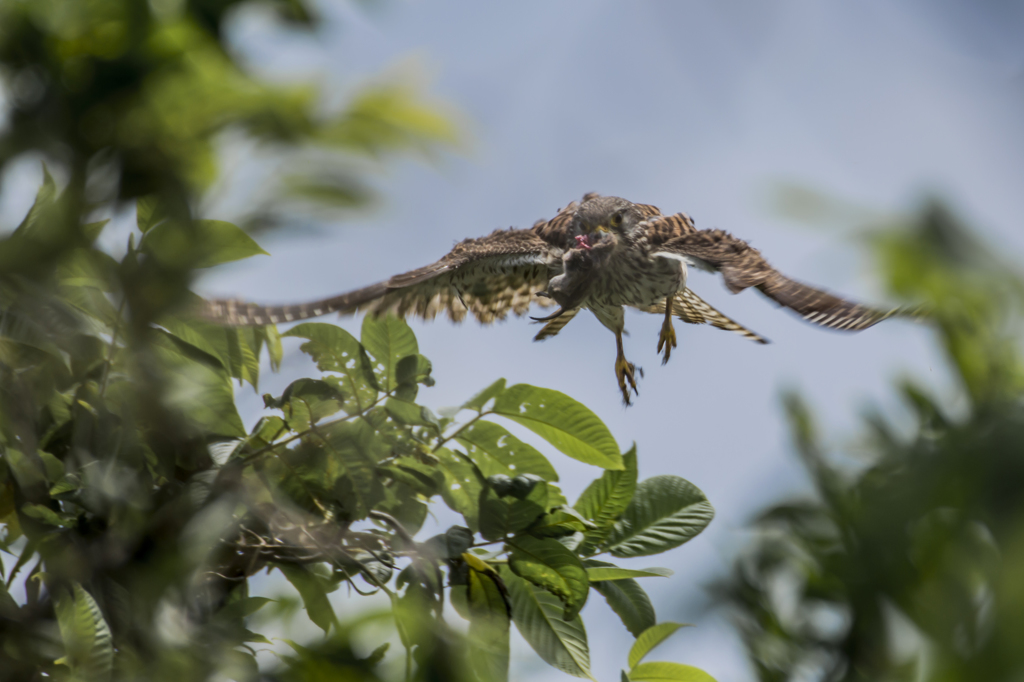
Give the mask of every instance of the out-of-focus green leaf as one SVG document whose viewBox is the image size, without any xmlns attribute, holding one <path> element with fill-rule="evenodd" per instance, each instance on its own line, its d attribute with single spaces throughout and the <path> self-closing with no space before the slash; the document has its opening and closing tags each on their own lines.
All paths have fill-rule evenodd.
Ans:
<svg viewBox="0 0 1024 682">
<path fill-rule="evenodd" d="M 495 398 L 505 390 L 506 380 L 503 378 L 496 381 L 486 388 L 481 391 L 461 406 L 461 409 L 470 409 L 478 411 L 482 411 L 489 401 Z"/>
<path fill-rule="evenodd" d="M 101 611 L 92 596 L 77 583 L 73 583 L 73 595 L 63 594 L 57 598 L 55 608 L 58 623 L 66 654 L 62 661 L 71 668 L 72 675 L 78 679 L 103 681 L 111 679 L 114 655 L 111 632 Z"/>
<path fill-rule="evenodd" d="M 701 532 L 710 522 L 714 515 L 714 510 L 702 492 L 691 483 L 679 477 L 664 475 L 650 478 L 638 484 L 632 500 L 620 519 L 616 522 L 604 545 L 614 556 L 623 557 L 643 556 L 663 552 L 683 544 Z"/>
<path fill-rule="evenodd" d="M 258 255 L 269 255 L 248 235 L 234 224 L 217 220 L 198 220 L 187 226 L 171 219 L 150 227 L 143 241 L 143 249 L 163 263 L 172 267 L 205 268 Z"/>
<path fill-rule="evenodd" d="M 624 468 L 618 447 L 608 428 L 593 412 L 580 403 L 557 391 L 522 384 L 518 384 L 503 391 L 496 398 L 492 411 L 516 422 L 535 432 L 564 454 L 589 464 L 615 470 Z"/>
<path fill-rule="evenodd" d="M 562 600 L 565 605 L 564 620 L 572 620 L 584 605 L 589 594 L 589 584 L 586 571 L 577 556 L 553 538 L 540 539 L 528 536 L 520 536 L 506 542 L 513 549 L 509 556 L 509 567 L 518 575 L 534 584 L 547 590 Z"/>
<path fill-rule="evenodd" d="M 603 596 L 614 612 L 618 615 L 629 632 L 636 637 L 656 623 L 655 609 L 646 593 L 636 580 L 629 578 L 613 581 L 592 582 L 591 586 Z M 615 568 L 611 563 L 594 560 L 585 560 L 586 570 Z"/>
<path fill-rule="evenodd" d="M 153 349 L 166 368 L 170 390 L 166 397 L 169 403 L 188 417 L 196 428 L 206 433 L 231 437 L 241 437 L 245 435 L 244 427 L 235 407 L 233 390 L 227 372 L 219 365 L 203 354 L 193 352 L 174 341 L 173 337 L 159 330 L 153 330 Z"/>
<path fill-rule="evenodd" d="M 468 571 L 466 590 L 466 606 L 470 622 L 469 637 L 470 649 L 468 658 L 470 667 L 482 679 L 500 682 L 508 679 L 509 654 L 509 642 L 511 611 L 507 591 L 498 574 L 493 571 L 480 572 L 471 568 Z"/>
<path fill-rule="evenodd" d="M 55 182 L 44 162 L 42 169 L 43 173 L 43 182 L 38 191 L 33 204 L 23 220 L 15 230 L 14 235 L 23 237 L 30 236 L 33 230 L 39 227 L 41 215 L 53 207 L 57 197 L 57 188 Z"/>
<path fill-rule="evenodd" d="M 168 214 L 165 207 L 157 195 L 148 195 L 137 199 L 136 205 L 136 220 L 138 229 L 144 234 L 168 217 Z"/>
<path fill-rule="evenodd" d="M 681 628 L 689 626 L 687 624 L 664 622 L 650 627 L 639 634 L 629 653 L 628 664 L 630 668 L 635 668 L 646 655 L 657 646 Z"/>
<path fill-rule="evenodd" d="M 634 682 L 715 682 L 714 678 L 702 670 L 695 667 L 673 662 L 649 662 L 640 664 L 629 671 L 629 678 Z"/>
<path fill-rule="evenodd" d="M 624 470 L 607 470 L 584 490 L 574 507 L 584 517 L 594 522 L 597 528 L 587 532 L 584 542 L 579 548 L 579 553 L 584 556 L 593 554 L 604 541 L 614 524 L 625 510 L 632 499 L 635 492 L 638 472 L 637 467 L 636 450 L 635 445 L 623 456 Z"/>
<path fill-rule="evenodd" d="M 281 563 L 275 565 L 285 576 L 288 581 L 294 586 L 301 596 L 305 609 L 311 621 L 327 633 L 332 624 L 337 624 L 337 618 L 327 597 L 326 591 L 319 577 L 301 565 Z"/>
<path fill-rule="evenodd" d="M 564 607 L 559 599 L 544 589 L 535 586 L 514 574 L 510 568 L 503 566 L 500 570 L 501 577 L 509 591 L 513 621 L 522 636 L 545 662 L 562 671 L 573 676 L 591 679 L 589 650 L 585 627 L 578 615 L 568 621 L 563 619 Z"/>
</svg>

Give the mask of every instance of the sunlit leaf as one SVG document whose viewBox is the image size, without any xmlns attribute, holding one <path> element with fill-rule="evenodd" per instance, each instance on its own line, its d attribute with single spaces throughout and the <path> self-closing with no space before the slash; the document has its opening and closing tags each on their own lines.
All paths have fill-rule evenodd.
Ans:
<svg viewBox="0 0 1024 682">
<path fill-rule="evenodd" d="M 714 678 L 702 670 L 694 667 L 678 663 L 668 662 L 649 662 L 640 664 L 628 672 L 631 682 L 715 682 Z"/>
<path fill-rule="evenodd" d="M 528 444 L 522 442 L 500 425 L 480 419 L 458 433 L 457 440 L 467 448 L 467 453 L 485 475 L 505 474 L 511 476 L 527 473 L 535 474 L 547 481 L 558 482 L 557 473 L 545 456 Z"/>
<path fill-rule="evenodd" d="M 645 630 L 638 636 L 629 653 L 628 664 L 630 668 L 635 668 L 648 653 L 678 630 L 688 625 L 671 622 L 664 622 L 652 626 Z"/>
<path fill-rule="evenodd" d="M 516 422 L 535 432 L 565 454 L 586 463 L 609 469 L 620 469 L 624 467 L 618 447 L 608 428 L 588 407 L 557 391 L 522 384 L 518 384 L 503 391 L 495 399 L 492 411 Z"/>
<path fill-rule="evenodd" d="M 714 510 L 704 495 L 696 486 L 676 476 L 664 475 L 647 479 L 638 484 L 631 502 L 608 536 L 605 545 L 614 556 L 622 557 L 643 556 L 663 552 L 683 544 L 701 532 L 710 522 L 714 515 Z"/>
</svg>

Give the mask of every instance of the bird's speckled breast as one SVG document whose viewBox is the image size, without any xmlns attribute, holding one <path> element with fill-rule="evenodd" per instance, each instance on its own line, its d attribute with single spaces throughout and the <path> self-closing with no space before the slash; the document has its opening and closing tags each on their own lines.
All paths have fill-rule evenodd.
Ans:
<svg viewBox="0 0 1024 682">
<path fill-rule="evenodd" d="M 589 297 L 595 304 L 611 306 L 627 305 L 643 308 L 657 304 L 668 296 L 685 289 L 687 274 L 686 263 L 680 260 L 649 256 L 643 249 L 621 249 L 610 255 L 607 261 L 594 270 L 594 281 Z"/>
</svg>

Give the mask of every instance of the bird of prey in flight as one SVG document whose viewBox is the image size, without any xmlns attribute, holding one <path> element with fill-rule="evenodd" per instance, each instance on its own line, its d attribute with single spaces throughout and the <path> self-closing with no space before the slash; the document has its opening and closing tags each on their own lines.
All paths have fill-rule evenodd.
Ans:
<svg viewBox="0 0 1024 682">
<path fill-rule="evenodd" d="M 664 316 L 657 348 L 666 363 L 677 344 L 672 316 L 693 324 L 709 323 L 718 328 L 733 331 L 761 344 L 768 341 L 712 308 L 688 287 L 688 266 L 722 273 L 726 287 L 733 293 L 752 287 L 816 325 L 844 331 L 860 331 L 902 311 L 883 311 L 861 305 L 793 280 L 778 272 L 751 245 L 719 229 L 699 230 L 685 213 L 664 216 L 656 207 L 592 193 L 560 210 L 552 219 L 539 221 L 530 229 L 498 230 L 485 237 L 463 240 L 437 262 L 357 290 L 305 304 L 277 306 L 262 306 L 231 299 L 203 301 L 199 316 L 226 326 L 261 325 L 297 321 L 334 312 L 409 315 L 431 319 L 444 310 L 457 323 L 470 313 L 484 324 L 527 313 L 532 302 L 559 306 L 554 314 L 535 319 L 546 323 L 534 339 L 541 340 L 557 334 L 581 309 L 589 309 L 616 337 L 615 373 L 626 405 L 630 404 L 630 391 L 636 392 L 636 366 L 626 360 L 623 349 L 624 305 Z"/>
</svg>

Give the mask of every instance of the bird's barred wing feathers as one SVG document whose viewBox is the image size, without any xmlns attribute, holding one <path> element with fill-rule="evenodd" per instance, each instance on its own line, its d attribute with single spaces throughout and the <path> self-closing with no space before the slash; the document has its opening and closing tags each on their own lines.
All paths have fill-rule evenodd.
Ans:
<svg viewBox="0 0 1024 682">
<path fill-rule="evenodd" d="M 693 259 L 721 273 L 728 289 L 734 294 L 753 286 L 779 304 L 795 311 L 809 322 L 829 328 L 846 331 L 859 331 L 870 327 L 892 316 L 905 314 L 902 309 L 883 311 L 843 299 L 825 291 L 788 278 L 773 268 L 758 251 L 745 242 L 720 229 L 698 230 L 694 229 L 677 234 L 655 247 L 653 252 L 679 255 Z"/>
<path fill-rule="evenodd" d="M 709 324 L 716 328 L 734 332 L 746 338 L 761 344 L 768 344 L 768 340 L 725 315 L 710 305 L 689 288 L 676 294 L 673 300 L 673 314 L 683 321 L 690 324 Z M 644 310 L 646 312 L 663 315 L 665 311 L 665 302 L 663 301 Z"/>
<path fill-rule="evenodd" d="M 468 312 L 484 324 L 503 319 L 510 313 L 521 316 L 527 312 L 535 294 L 546 289 L 550 275 L 560 268 L 561 250 L 553 247 L 531 230 L 499 230 L 486 237 L 466 240 L 456 245 L 450 253 L 431 265 L 398 275 L 384 282 L 329 298 L 299 305 L 263 306 L 232 300 L 206 300 L 199 311 L 199 316 L 222 324 L 238 326 L 272 324 L 295 321 L 332 313 L 349 314 L 362 310 L 375 314 L 413 315 L 429 319 L 444 311 L 455 322 L 462 321 Z M 545 299 L 537 299 L 543 305 L 551 304 Z"/>
</svg>

